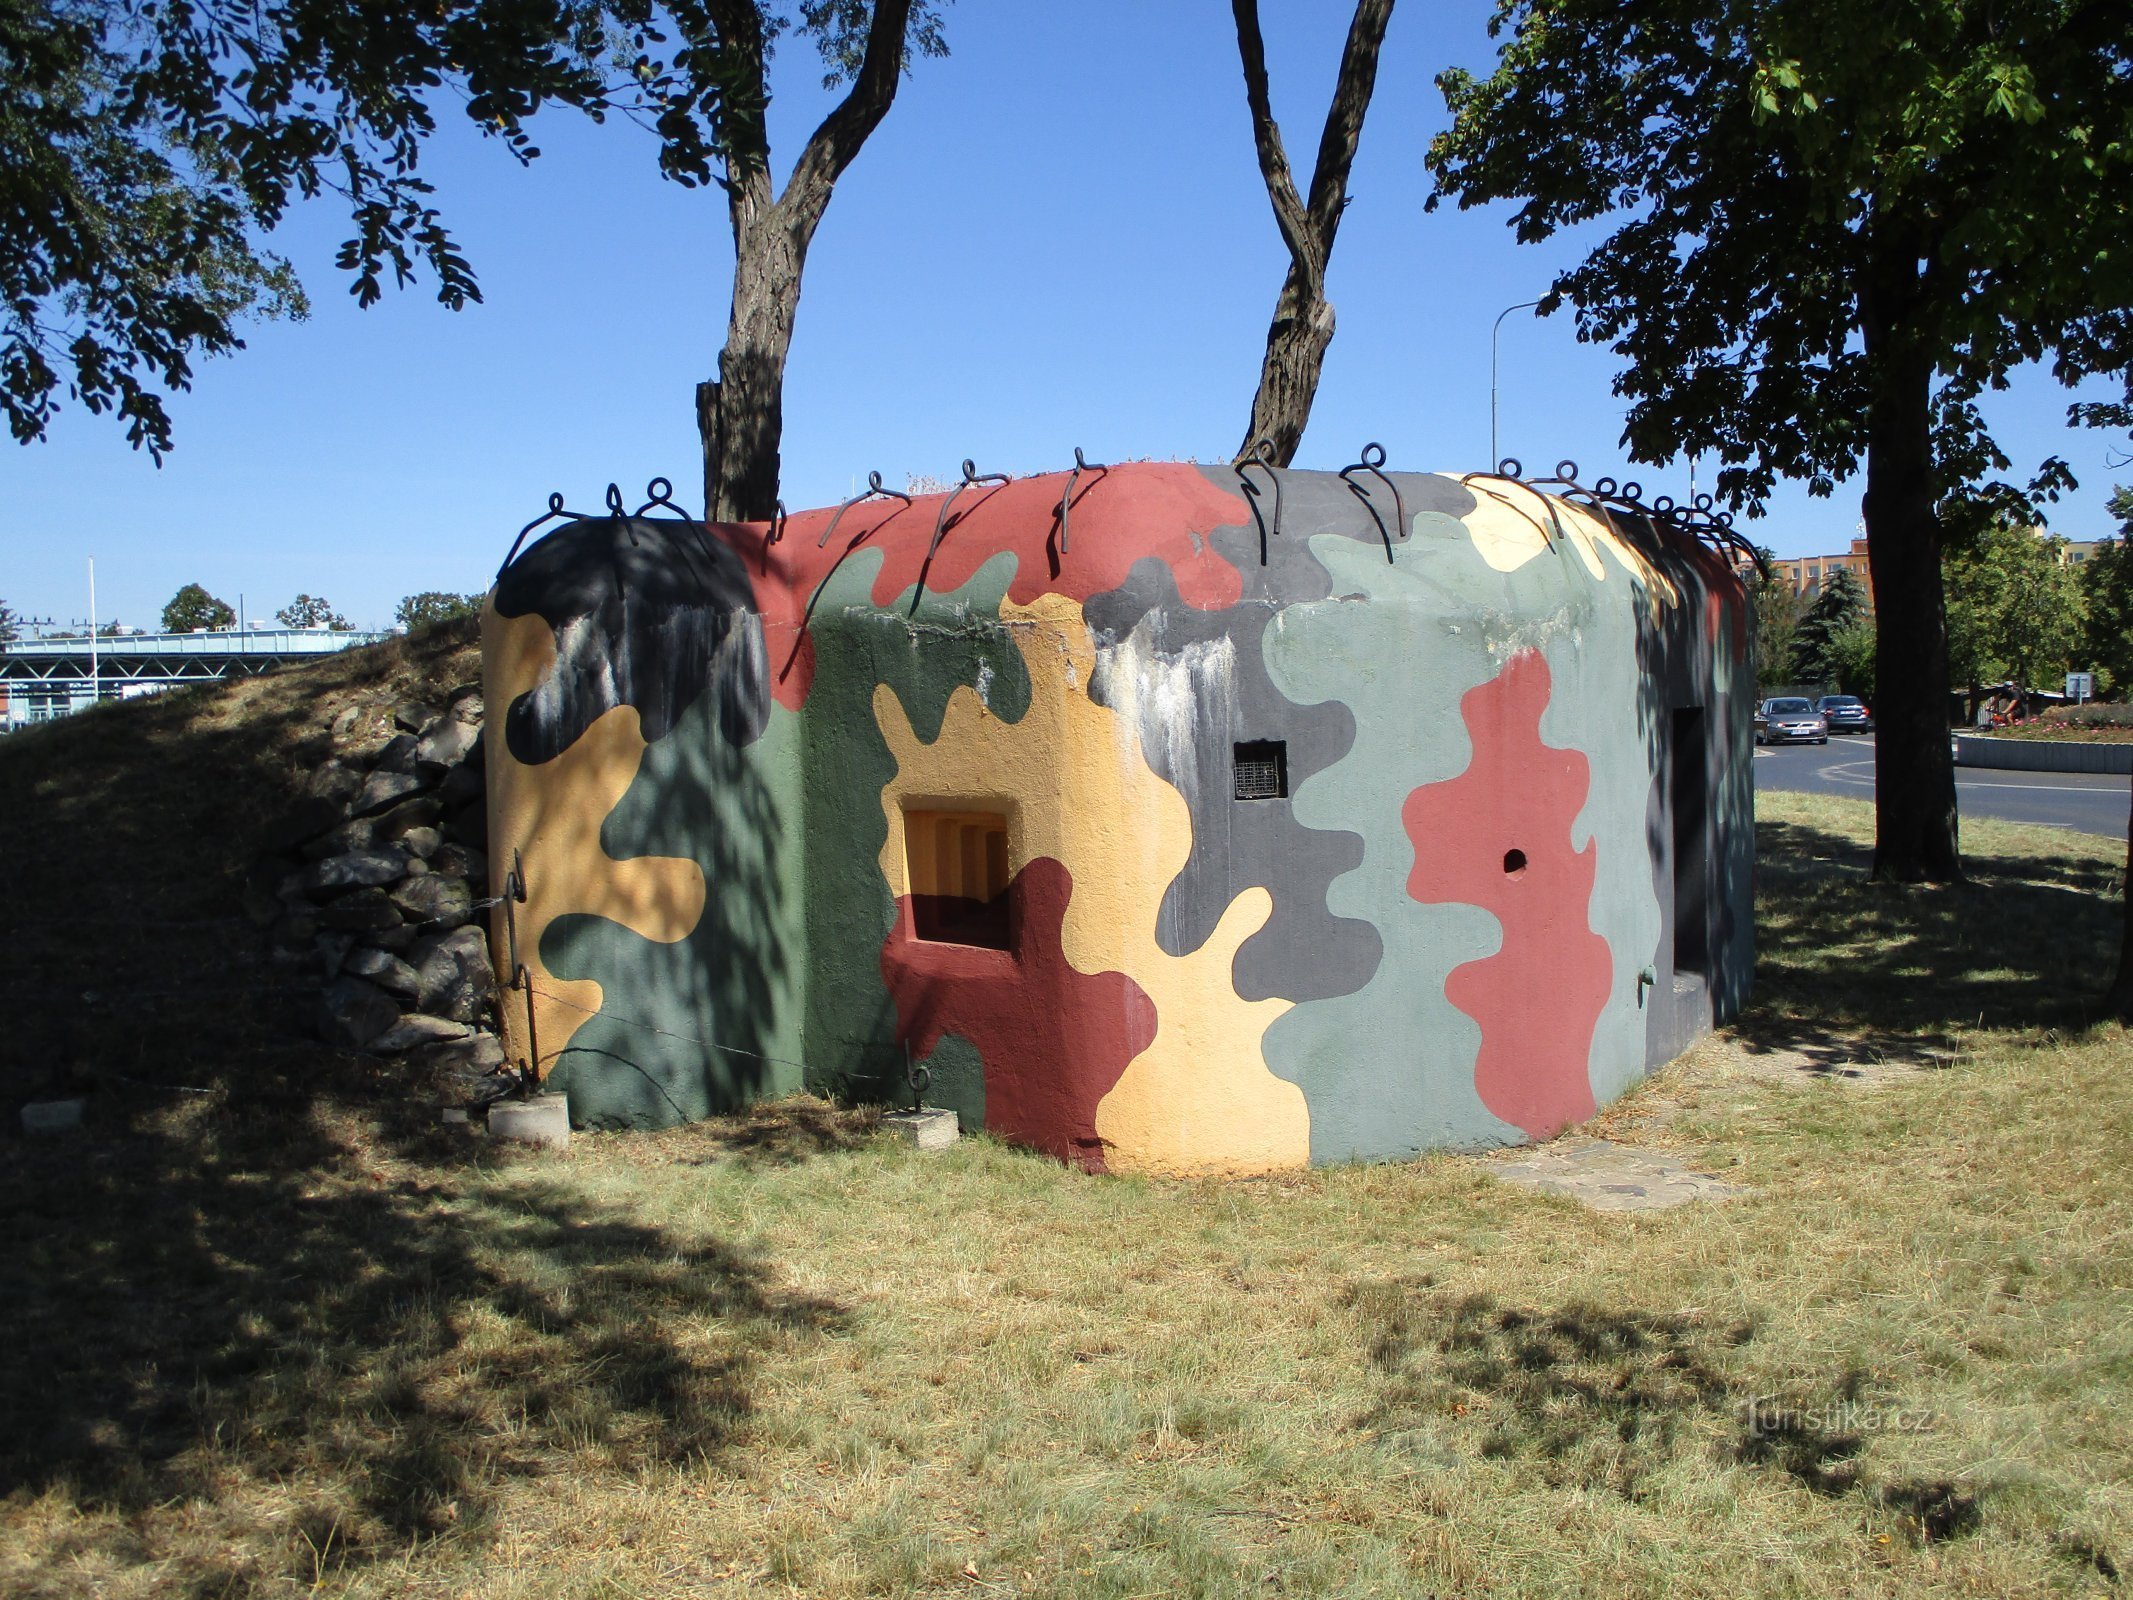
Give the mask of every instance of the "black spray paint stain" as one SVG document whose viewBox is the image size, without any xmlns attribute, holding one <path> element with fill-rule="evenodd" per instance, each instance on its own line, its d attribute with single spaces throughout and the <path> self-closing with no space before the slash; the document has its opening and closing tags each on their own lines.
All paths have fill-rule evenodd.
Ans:
<svg viewBox="0 0 2133 1600">
<path fill-rule="evenodd" d="M 621 704 L 636 707 L 647 743 L 664 737 L 708 689 L 717 696 L 719 730 L 731 745 L 742 747 L 757 739 L 768 719 L 770 699 L 764 636 L 748 575 L 741 558 L 698 524 L 665 519 L 603 518 L 576 521 L 535 544 L 500 576 L 493 599 L 503 617 L 539 614 L 556 636 L 557 658 L 546 679 L 509 706 L 504 727 L 508 749 L 523 764 L 545 763 L 569 747 L 597 718 Z"/>
</svg>

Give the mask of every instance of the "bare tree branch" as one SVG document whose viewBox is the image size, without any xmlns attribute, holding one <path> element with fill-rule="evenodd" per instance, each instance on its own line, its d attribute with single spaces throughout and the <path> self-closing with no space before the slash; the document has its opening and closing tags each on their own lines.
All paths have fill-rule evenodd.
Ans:
<svg viewBox="0 0 2133 1600">
<path fill-rule="evenodd" d="M 1334 95 L 1322 132 L 1312 180 L 1309 204 L 1310 219 L 1324 258 L 1329 258 L 1347 196 L 1347 184 L 1366 112 L 1372 97 L 1380 52 L 1395 0 L 1359 0 L 1345 45 Z"/>
<path fill-rule="evenodd" d="M 1334 311 L 1325 291 L 1325 278 L 1333 243 L 1347 200 L 1348 179 L 1375 84 L 1378 60 L 1395 0 L 1357 0 L 1317 154 L 1307 207 L 1299 196 L 1272 110 L 1256 0 L 1231 0 L 1259 163 L 1276 219 L 1291 258 L 1269 330 L 1261 376 L 1239 460 L 1266 444 L 1276 465 L 1288 466 L 1301 442 L 1334 328 Z"/>
<path fill-rule="evenodd" d="M 760 11 L 753 0 L 707 0 L 706 11 L 718 35 L 718 45 L 740 76 L 728 101 L 723 159 L 730 219 L 738 251 L 745 233 L 770 206 L 768 133 L 764 110 L 767 105 L 767 45 Z"/>
<path fill-rule="evenodd" d="M 1325 259 L 1291 170 L 1272 108 L 1256 0 L 1231 0 L 1258 160 L 1278 228 L 1297 268 L 1317 292 Z"/>
<path fill-rule="evenodd" d="M 779 209 L 795 232 L 802 253 L 827 206 L 834 186 L 889 110 L 897 92 L 905 56 L 907 30 L 912 0 L 876 0 L 863 62 L 848 94 L 820 125 L 805 146 L 780 200 Z"/>
<path fill-rule="evenodd" d="M 838 182 L 893 104 L 904 65 L 913 0 L 873 0 L 863 55 L 848 92 L 809 138 L 780 197 L 773 199 L 760 114 L 761 93 L 747 96 L 757 109 L 753 125 L 727 140 L 726 185 L 737 251 L 727 334 L 715 378 L 698 385 L 696 400 L 704 463 L 706 514 L 715 520 L 756 520 L 770 517 L 778 503 L 783 383 L 809 244 Z M 744 91 L 762 89 L 765 69 L 765 34 L 755 0 L 706 0 L 723 48 L 735 53 Z"/>
</svg>

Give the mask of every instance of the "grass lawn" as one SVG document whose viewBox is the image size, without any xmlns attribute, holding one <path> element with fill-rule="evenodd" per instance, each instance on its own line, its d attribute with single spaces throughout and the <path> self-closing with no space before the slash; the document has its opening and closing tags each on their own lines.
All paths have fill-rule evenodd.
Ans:
<svg viewBox="0 0 2133 1600">
<path fill-rule="evenodd" d="M 1227 1184 L 1092 1178 L 979 1138 L 932 1157 L 873 1136 L 865 1117 L 802 1101 L 654 1137 L 581 1136 L 567 1157 L 502 1149 L 434 1123 L 434 1104 L 348 1063 L 155 1042 L 100 1075 L 93 1127 L 78 1143 L 6 1141 L 0 1244 L 0 1592 L 10 1596 L 434 1595 L 486 1600 L 734 1592 L 819 1595 L 2012 1595 L 2120 1593 L 2133 1547 L 2133 1044 L 2085 1011 L 2114 961 L 2120 845 L 1998 823 L 1966 828 L 1973 884 L 1911 891 L 1866 881 L 1867 807 L 1849 800 L 1760 795 L 1762 970 L 1751 1016 L 1607 1111 L 1594 1131 L 1668 1150 L 1748 1193 L 1667 1213 L 1600 1213 L 1505 1186 L 1461 1156 Z"/>
</svg>

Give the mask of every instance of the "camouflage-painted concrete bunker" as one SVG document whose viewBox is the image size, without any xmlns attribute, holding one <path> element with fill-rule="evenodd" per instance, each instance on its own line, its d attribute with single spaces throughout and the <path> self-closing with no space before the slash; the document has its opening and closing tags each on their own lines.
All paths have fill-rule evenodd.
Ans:
<svg viewBox="0 0 2133 1600">
<path fill-rule="evenodd" d="M 1241 1173 L 1544 1138 L 1581 1119 L 1739 1007 L 1752 972 L 1746 601 L 1729 563 L 1680 528 L 1492 475 L 1352 474 L 1141 463 L 961 486 L 950 496 L 873 495 L 766 527 L 646 515 L 570 520 L 506 564 L 485 617 L 492 859 L 520 893 L 493 927 L 514 1057 L 534 1060 L 584 1125 L 659 1127 L 802 1089 L 877 1102 L 906 1099 L 908 1061 L 931 1072 L 929 1096 L 975 1125 L 1092 1170 Z"/>
</svg>

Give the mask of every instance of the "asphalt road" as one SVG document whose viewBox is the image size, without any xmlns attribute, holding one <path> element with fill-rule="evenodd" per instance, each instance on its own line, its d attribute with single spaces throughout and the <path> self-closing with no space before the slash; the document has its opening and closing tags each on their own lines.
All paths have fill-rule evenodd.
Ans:
<svg viewBox="0 0 2133 1600">
<path fill-rule="evenodd" d="M 2068 828 L 2074 831 L 2125 839 L 2128 821 L 2128 778 L 2114 775 L 2032 773 L 1958 766 L 1956 770 L 1959 810 L 1964 817 L 1983 817 Z M 1828 744 L 1757 747 L 1754 766 L 1757 788 L 1846 795 L 1871 799 L 1874 791 L 1874 741 L 1872 735 L 1834 735 Z"/>
</svg>

